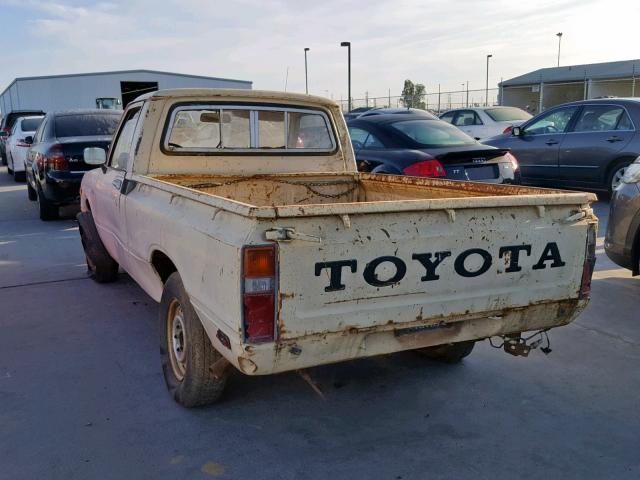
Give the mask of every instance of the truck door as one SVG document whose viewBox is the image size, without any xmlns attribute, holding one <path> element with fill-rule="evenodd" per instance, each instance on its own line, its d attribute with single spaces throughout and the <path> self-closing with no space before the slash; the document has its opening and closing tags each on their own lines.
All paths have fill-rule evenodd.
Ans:
<svg viewBox="0 0 640 480">
<path fill-rule="evenodd" d="M 133 156 L 133 140 L 136 133 L 142 105 L 139 104 L 128 109 L 118 131 L 115 136 L 107 163 L 95 185 L 95 192 L 96 200 L 91 207 L 93 217 L 101 238 L 108 252 L 126 269 L 126 224 L 124 216 L 124 202 L 125 196 L 123 195 L 125 175 Z"/>
</svg>

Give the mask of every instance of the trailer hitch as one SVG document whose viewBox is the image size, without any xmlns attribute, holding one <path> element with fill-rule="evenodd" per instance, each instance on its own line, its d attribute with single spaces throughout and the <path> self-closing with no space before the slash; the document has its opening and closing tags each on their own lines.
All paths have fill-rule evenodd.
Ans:
<svg viewBox="0 0 640 480">
<path fill-rule="evenodd" d="M 521 333 L 500 336 L 503 340 L 502 344 L 495 346 L 491 338 L 489 340 L 492 347 L 497 348 L 502 348 L 505 352 L 515 356 L 527 357 L 531 351 L 540 347 L 540 351 L 547 355 L 552 351 L 550 347 L 550 341 L 547 333 L 549 329 L 545 329 L 536 332 L 526 337 L 522 337 Z M 546 340 L 546 344 L 543 348 L 539 346 Z"/>
</svg>

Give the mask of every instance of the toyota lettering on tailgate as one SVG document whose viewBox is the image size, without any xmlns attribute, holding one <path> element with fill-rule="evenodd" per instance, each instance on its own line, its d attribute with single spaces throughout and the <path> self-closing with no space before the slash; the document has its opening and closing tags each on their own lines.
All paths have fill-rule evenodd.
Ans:
<svg viewBox="0 0 640 480">
<path fill-rule="evenodd" d="M 468 278 L 480 276 L 488 271 L 493 263 L 493 257 L 489 251 L 479 248 L 473 248 L 461 252 L 453 260 L 451 251 L 443 251 L 423 253 L 413 253 L 411 260 L 417 262 L 424 268 L 424 274 L 419 278 L 422 282 L 439 280 L 438 269 L 443 262 L 452 261 L 455 273 L 460 276 Z M 407 263 L 397 256 L 380 256 L 367 263 L 362 272 L 364 280 L 370 285 L 376 287 L 383 287 L 397 284 L 405 277 L 407 270 Z M 343 282 L 343 273 L 345 269 L 352 274 L 358 272 L 358 264 L 356 259 L 323 262 L 316 262 L 315 267 L 315 276 L 320 276 L 324 270 L 328 271 L 329 285 L 324 288 L 325 292 L 339 291 L 347 288 Z M 522 268 L 519 263 L 522 255 L 527 256 L 532 256 L 532 246 L 525 244 L 499 247 L 498 257 L 505 259 L 506 267 L 502 273 L 520 272 Z M 536 263 L 532 266 L 533 270 L 562 267 L 566 265 L 562 259 L 556 242 L 548 242 L 541 252 Z M 385 264 L 392 265 L 394 273 L 391 277 L 383 280 L 379 278 L 376 272 L 380 266 Z M 469 270 L 465 265 L 466 260 L 473 257 L 480 259 L 480 267 L 475 270 Z"/>
</svg>

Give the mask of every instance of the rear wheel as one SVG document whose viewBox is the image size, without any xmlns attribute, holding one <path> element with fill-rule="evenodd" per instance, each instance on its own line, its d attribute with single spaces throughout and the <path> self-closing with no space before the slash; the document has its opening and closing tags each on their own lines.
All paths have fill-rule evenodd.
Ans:
<svg viewBox="0 0 640 480">
<path fill-rule="evenodd" d="M 14 174 L 14 181 L 17 182 L 24 182 L 26 178 L 26 175 L 24 171 L 20 172 L 18 172 L 14 171 L 13 176 Z"/>
<path fill-rule="evenodd" d="M 45 221 L 49 221 L 54 220 L 58 218 L 59 210 L 57 206 L 50 203 L 44 196 L 41 190 L 40 190 L 37 195 L 38 204 L 39 208 L 39 216 L 41 220 Z"/>
<path fill-rule="evenodd" d="M 81 212 L 77 216 L 81 241 L 85 254 L 87 266 L 91 277 L 98 283 L 109 283 L 117 280 L 119 266 L 117 262 L 110 256 L 100 238 L 94 223 L 93 218 L 90 212 Z"/>
<path fill-rule="evenodd" d="M 29 181 L 27 181 L 27 189 L 28 199 L 31 201 L 36 201 L 37 199 L 37 194 L 36 190 L 32 187 Z"/>
<path fill-rule="evenodd" d="M 446 363 L 459 363 L 460 361 L 471 353 L 475 345 L 475 341 L 467 341 L 456 343 L 446 344 L 433 347 L 429 347 L 416 350 L 416 352 L 428 358 Z"/>
<path fill-rule="evenodd" d="M 169 276 L 164 287 L 159 311 L 160 349 L 163 372 L 168 389 L 175 400 L 184 407 L 192 407 L 206 405 L 214 402 L 220 398 L 226 385 L 227 374 L 216 376 L 210 370 L 217 360 L 224 358 L 214 348 L 190 302 L 188 294 L 185 290 L 179 274 L 175 272 Z"/>
<path fill-rule="evenodd" d="M 607 186 L 609 193 L 613 193 L 616 187 L 620 184 L 625 172 L 627 168 L 630 164 L 630 162 L 625 162 L 615 165 L 612 169 L 608 178 L 608 182 Z"/>
<path fill-rule="evenodd" d="M 7 164 L 7 172 L 9 175 L 13 175 L 13 171 Z"/>
</svg>

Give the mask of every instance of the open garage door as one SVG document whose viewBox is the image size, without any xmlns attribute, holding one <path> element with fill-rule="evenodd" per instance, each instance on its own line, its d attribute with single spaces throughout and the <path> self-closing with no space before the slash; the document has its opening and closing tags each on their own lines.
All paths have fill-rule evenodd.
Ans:
<svg viewBox="0 0 640 480">
<path fill-rule="evenodd" d="M 158 82 L 123 81 L 121 81 L 121 92 L 123 108 L 129 103 L 139 96 L 146 93 L 158 90 Z"/>
</svg>

